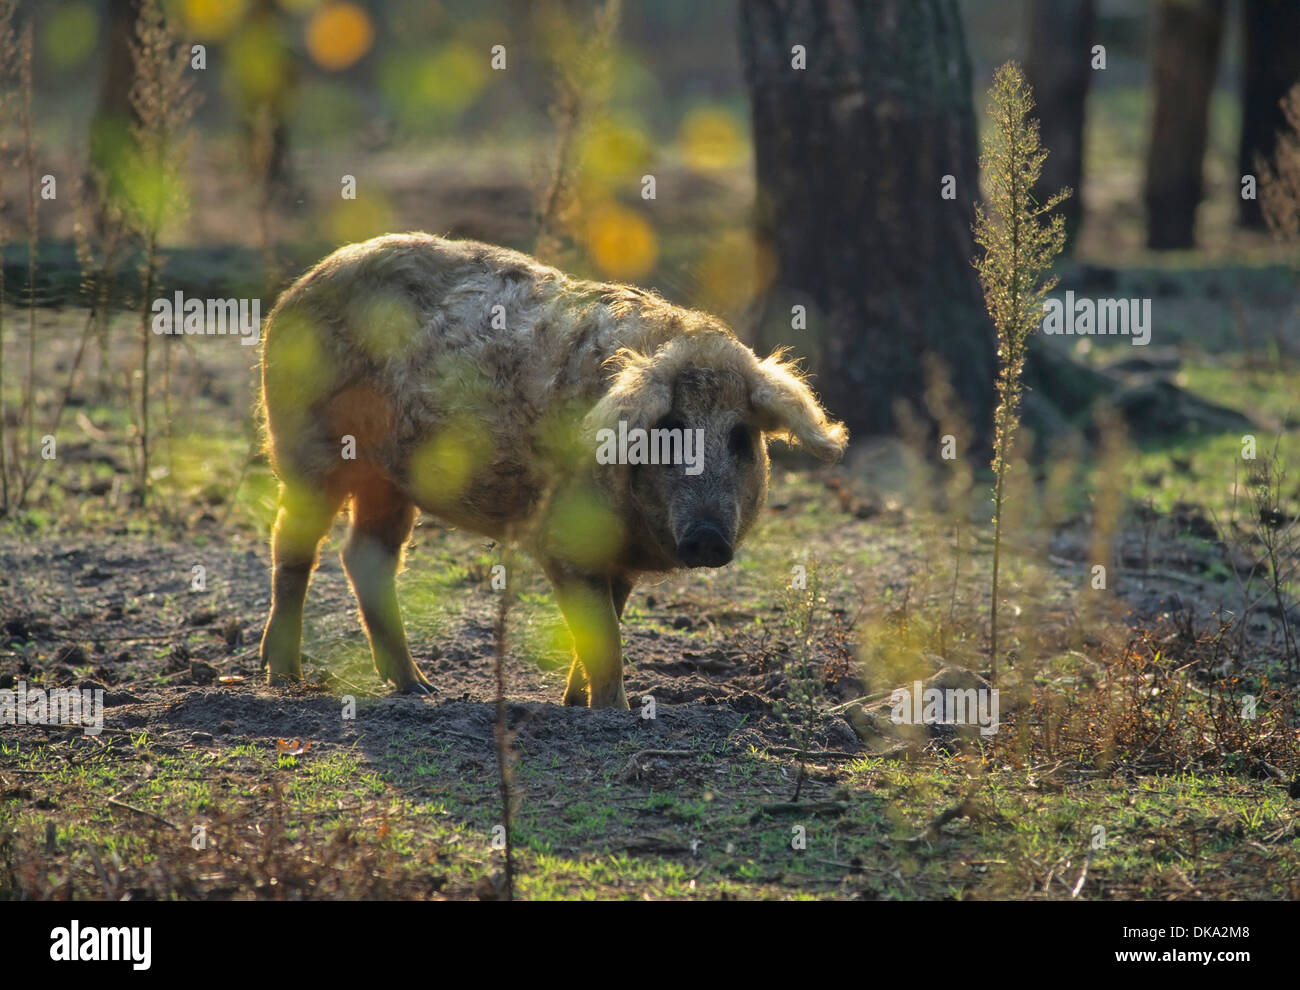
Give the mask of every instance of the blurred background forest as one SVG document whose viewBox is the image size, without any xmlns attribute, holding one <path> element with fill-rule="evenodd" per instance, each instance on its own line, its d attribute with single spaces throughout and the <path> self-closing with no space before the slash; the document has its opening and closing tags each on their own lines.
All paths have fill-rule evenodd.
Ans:
<svg viewBox="0 0 1300 990">
<path fill-rule="evenodd" d="M 1272 0 L 965 2 L 920 4 L 895 25 L 812 61 L 829 90 L 846 86 L 844 119 L 771 144 L 776 160 L 757 183 L 753 134 L 772 134 L 801 112 L 752 95 L 770 90 L 773 45 L 819 32 L 851 38 L 857 28 L 833 3 L 815 17 L 764 4 L 663 2 L 598 5 L 514 0 L 342 3 L 317 0 L 179 0 L 163 4 L 179 52 L 204 45 L 204 69 L 189 65 L 166 155 L 177 167 L 157 231 L 165 289 L 264 296 L 264 312 L 287 279 L 338 244 L 404 228 L 477 238 L 533 251 L 576 274 L 650 285 L 675 301 L 716 311 L 758 344 L 791 343 L 826 377 L 827 400 L 860 433 L 890 430 L 896 397 L 920 401 L 921 375 L 897 371 L 914 360 L 887 342 L 900 336 L 928 342 L 955 366 L 974 365 L 992 382 L 990 336 L 965 330 L 981 303 L 961 259 L 975 253 L 966 236 L 945 221 L 936 186 L 946 173 L 959 179 L 957 227 L 969 226 L 974 140 L 993 67 L 1010 58 L 1021 60 L 1039 97 L 1049 161 L 1043 188 L 1077 187 L 1064 209 L 1074 236 L 1062 287 L 1171 297 L 1159 306 L 1156 344 L 1238 348 L 1244 338 L 1276 349 L 1296 335 L 1290 300 L 1257 284 L 1293 256 L 1263 229 L 1255 199 L 1243 201 L 1241 179 L 1286 124 L 1276 104 L 1300 71 L 1299 15 Z M 32 15 L 32 173 L 58 177 L 58 196 L 37 202 L 38 302 L 75 303 L 84 272 L 76 254 L 76 224 L 103 237 L 102 202 L 126 173 L 133 124 L 131 40 L 140 0 L 19 4 L 17 23 Z M 6 289 L 11 302 L 26 299 L 28 202 L 20 166 L 3 180 Z M 968 61 L 975 120 L 940 73 L 930 90 L 904 53 L 918 47 L 928 57 Z M 1216 270 L 1208 307 L 1180 290 L 1179 273 Z M 0 124 L 15 165 L 25 164 L 18 99 Z M 977 424 L 985 418 L 990 395 L 966 377 L 957 390 Z M 781 328 L 790 301 L 816 310 L 805 335 Z M 946 254 L 909 249 L 920 228 L 953 247 Z M 116 263 L 127 279 L 117 302 L 133 307 L 134 264 Z M 832 299 L 860 285 L 865 302 L 847 308 Z M 874 362 L 884 373 L 860 378 L 844 369 Z M 342 176 L 355 177 L 355 199 L 340 195 Z M 790 270 L 814 255 L 817 272 Z M 654 199 L 643 196 L 645 176 L 655 179 Z M 875 191 L 854 193 L 868 172 Z M 1246 316 L 1238 290 L 1252 292 Z M 983 343 L 952 349 L 963 336 Z"/>
</svg>

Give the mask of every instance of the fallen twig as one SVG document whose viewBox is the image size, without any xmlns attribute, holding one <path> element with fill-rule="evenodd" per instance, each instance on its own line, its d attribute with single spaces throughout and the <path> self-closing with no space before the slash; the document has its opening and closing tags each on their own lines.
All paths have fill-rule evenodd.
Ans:
<svg viewBox="0 0 1300 990">
<path fill-rule="evenodd" d="M 922 842 L 929 842 L 936 841 L 939 836 L 939 830 L 947 823 L 959 818 L 978 818 L 981 814 L 973 799 L 973 791 L 968 791 L 959 803 L 944 810 L 927 824 L 919 834 L 904 841 L 908 845 L 916 845 Z"/>
<path fill-rule="evenodd" d="M 1071 891 L 1071 898 L 1076 899 L 1079 895 L 1085 882 L 1089 869 L 1091 858 L 1091 850 L 1089 850 L 1076 883 Z"/>
<path fill-rule="evenodd" d="M 762 805 L 753 814 L 749 820 L 751 824 L 759 821 L 765 816 L 774 817 L 799 816 L 818 816 L 824 814 L 841 814 L 848 810 L 848 805 L 843 802 L 833 801 L 811 802 L 792 802 L 779 802 Z"/>
<path fill-rule="evenodd" d="M 180 830 L 180 826 L 175 823 L 156 813 L 110 797 L 107 802 L 110 805 L 125 809 L 154 819 L 176 830 Z"/>
<path fill-rule="evenodd" d="M 152 818 L 175 829 L 180 831 L 180 826 L 154 812 L 127 803 L 119 799 L 131 794 L 150 780 L 156 771 L 152 765 L 145 764 L 145 774 L 108 799 L 107 804 L 125 809 L 144 816 Z"/>
<path fill-rule="evenodd" d="M 663 757 L 668 758 L 698 755 L 698 751 L 690 750 L 646 749 L 633 754 L 625 763 L 619 773 L 619 779 L 625 781 L 633 780 L 638 777 L 642 769 L 640 760 L 653 757 Z"/>
</svg>

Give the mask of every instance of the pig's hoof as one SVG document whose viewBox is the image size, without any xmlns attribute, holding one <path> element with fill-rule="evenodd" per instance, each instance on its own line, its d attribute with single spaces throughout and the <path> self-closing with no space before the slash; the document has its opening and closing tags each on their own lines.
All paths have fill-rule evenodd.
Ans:
<svg viewBox="0 0 1300 990">
<path fill-rule="evenodd" d="M 384 663 L 377 660 L 375 666 L 376 672 L 381 680 L 392 684 L 396 693 L 401 694 L 432 695 L 432 686 L 411 659 L 407 658 L 402 663 Z"/>
<path fill-rule="evenodd" d="M 284 687 L 293 685 L 299 683 L 301 679 L 300 673 L 289 671 L 279 671 L 268 669 L 267 682 L 270 687 Z"/>
<path fill-rule="evenodd" d="M 386 678 L 394 684 L 396 693 L 408 695 L 428 696 L 433 694 L 432 685 L 412 662 L 407 665 L 407 669 L 403 671 L 400 676 L 390 676 Z"/>
<path fill-rule="evenodd" d="M 610 691 L 598 693 L 592 690 L 589 707 L 593 709 L 605 709 L 628 710 L 630 707 L 623 689 L 620 685 L 616 692 Z"/>
<path fill-rule="evenodd" d="M 400 685 L 396 687 L 395 692 L 404 695 L 427 696 L 432 696 L 433 692 L 432 687 L 426 680 L 422 680 L 412 681 L 404 685 Z"/>
</svg>

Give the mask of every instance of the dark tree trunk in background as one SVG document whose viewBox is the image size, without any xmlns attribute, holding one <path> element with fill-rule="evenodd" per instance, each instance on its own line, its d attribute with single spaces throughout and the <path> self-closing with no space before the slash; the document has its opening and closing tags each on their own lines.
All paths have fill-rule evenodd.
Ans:
<svg viewBox="0 0 1300 990">
<path fill-rule="evenodd" d="M 1239 167 L 1242 174 L 1257 174 L 1257 156 L 1269 160 L 1273 156 L 1277 133 L 1288 128 L 1279 103 L 1292 86 L 1300 81 L 1300 4 L 1294 0 L 1244 0 L 1242 8 L 1243 46 L 1242 128 L 1239 150 Z M 1259 200 L 1239 199 L 1241 224 L 1253 227 L 1264 227 Z"/>
<path fill-rule="evenodd" d="M 1034 193 L 1041 203 L 1063 187 L 1071 187 L 1075 192 L 1058 210 L 1066 221 L 1067 245 L 1074 242 L 1083 213 L 1082 191 L 1085 108 L 1087 94 L 1093 71 L 1091 67 L 1095 8 L 1095 0 L 1034 0 L 1031 5 L 1029 32 L 1029 52 L 1025 68 L 1027 81 L 1032 88 L 1043 146 L 1050 151 Z"/>
<path fill-rule="evenodd" d="M 946 366 L 978 442 L 987 440 L 996 368 L 995 340 L 973 267 L 973 201 L 978 194 L 977 139 L 968 62 L 957 0 L 745 0 L 740 5 L 740 42 L 751 99 L 758 186 L 758 239 L 770 249 L 778 268 L 757 329 L 759 345 L 789 344 L 808 358 L 824 402 L 859 435 L 886 432 L 895 425 L 895 403 L 903 398 L 922 411 L 926 355 L 935 355 Z M 791 328 L 791 306 L 806 306 L 807 330 Z M 806 48 L 807 68 L 792 69 L 792 46 Z M 955 178 L 956 199 L 940 198 L 944 175 Z"/>
<path fill-rule="evenodd" d="M 243 129 L 250 161 L 258 164 L 263 191 L 272 199 L 287 196 L 291 191 L 292 179 L 288 122 L 296 98 L 300 71 L 296 56 L 291 56 L 274 92 L 251 100 L 246 95 L 242 100 Z M 248 16 L 249 25 L 265 25 L 271 35 L 275 35 L 276 22 L 284 20 L 274 0 L 255 0 Z M 292 26 L 283 23 L 279 25 L 286 37 L 291 36 Z M 268 201 L 263 208 L 271 208 Z"/>
<path fill-rule="evenodd" d="M 102 65 L 97 106 L 91 125 L 90 153 L 92 164 L 101 169 L 111 166 L 114 154 L 129 140 L 129 128 L 136 118 L 129 98 L 135 73 L 131 47 L 135 37 L 135 27 L 141 0 L 109 0 L 107 44 Z"/>
<path fill-rule="evenodd" d="M 141 0 L 109 0 L 107 11 L 106 45 L 101 66 L 96 106 L 89 125 L 88 163 L 83 178 L 86 200 L 97 236 L 102 238 L 110 224 L 109 203 L 120 199 L 123 192 L 123 155 L 132 145 L 131 127 L 139 121 L 129 98 L 136 74 L 131 49 Z"/>
<path fill-rule="evenodd" d="M 1153 61 L 1155 93 L 1155 110 L 1147 161 L 1145 192 L 1148 221 L 1148 246 L 1154 249 L 1177 249 L 1194 247 L 1195 212 L 1202 196 L 1202 163 L 1207 137 L 1209 102 L 1214 83 L 1222 31 L 1224 0 L 1162 0 L 1157 4 Z"/>
</svg>

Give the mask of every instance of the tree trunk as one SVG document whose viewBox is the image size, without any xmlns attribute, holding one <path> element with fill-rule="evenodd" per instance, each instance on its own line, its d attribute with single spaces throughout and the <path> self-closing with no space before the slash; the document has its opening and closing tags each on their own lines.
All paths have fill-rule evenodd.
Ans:
<svg viewBox="0 0 1300 990">
<path fill-rule="evenodd" d="M 271 199 L 288 198 L 293 195 L 288 122 L 297 95 L 300 70 L 297 58 L 290 48 L 272 91 L 255 95 L 245 92 L 240 95 L 242 127 L 250 161 L 256 163 L 260 171 L 258 178 L 264 191 Z M 247 17 L 248 24 L 263 26 L 269 35 L 275 36 L 277 29 L 287 34 L 290 29 L 274 0 L 255 0 Z M 269 210 L 270 202 L 263 206 Z"/>
<path fill-rule="evenodd" d="M 1195 212 L 1202 196 L 1202 163 L 1207 137 L 1209 102 L 1214 83 L 1223 23 L 1224 0 L 1160 0 L 1157 8 L 1153 62 L 1155 93 L 1155 111 L 1147 163 L 1145 194 L 1148 217 L 1148 246 L 1154 249 L 1178 249 L 1194 247 Z"/>
<path fill-rule="evenodd" d="M 1091 66 L 1095 8 L 1095 0 L 1037 0 L 1031 6 L 1028 55 L 1025 73 L 1036 102 L 1042 143 L 1049 153 L 1034 193 L 1041 203 L 1065 186 L 1074 189 L 1074 194 L 1063 203 L 1059 210 L 1066 222 L 1067 248 L 1075 239 L 1083 214 L 1082 192 L 1085 104 L 1093 70 Z"/>
<path fill-rule="evenodd" d="M 89 156 L 91 168 L 99 173 L 109 184 L 106 191 L 110 196 L 120 194 L 121 174 L 121 155 L 131 142 L 130 127 L 138 122 L 129 96 L 136 76 L 131 47 L 135 39 L 136 22 L 139 14 L 140 0 L 110 0 L 107 13 L 108 19 L 107 41 L 101 71 L 97 104 L 90 126 Z M 97 224 L 103 224 L 102 210 L 105 204 L 98 203 Z M 95 190 L 94 182 L 88 182 L 88 189 Z"/>
<path fill-rule="evenodd" d="M 977 441 L 987 441 L 996 368 L 995 338 L 974 270 L 973 203 L 979 194 L 976 127 L 962 24 L 956 0 L 748 0 L 740 4 L 740 42 L 751 99 L 758 186 L 757 237 L 776 262 L 777 274 L 759 317 L 759 345 L 789 344 L 808 358 L 827 407 L 859 434 L 886 432 L 896 425 L 895 403 L 905 399 L 921 412 L 927 354 L 945 364 Z M 792 67 L 794 45 L 806 50 L 806 69 Z M 941 196 L 947 175 L 954 183 L 955 199 Z M 806 329 L 799 329 L 796 305 L 806 308 Z"/>
<path fill-rule="evenodd" d="M 1242 7 L 1243 47 L 1242 128 L 1239 149 L 1239 167 L 1242 175 L 1257 174 L 1257 158 L 1270 160 L 1274 154 L 1277 134 L 1288 126 L 1279 103 L 1292 86 L 1300 81 L 1300 3 L 1274 0 L 1244 0 Z M 1261 228 L 1264 224 L 1259 199 L 1239 199 L 1240 221 L 1245 226 Z"/>
</svg>

